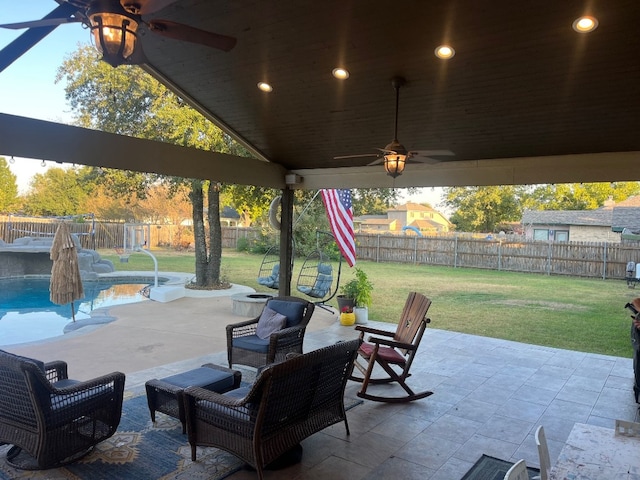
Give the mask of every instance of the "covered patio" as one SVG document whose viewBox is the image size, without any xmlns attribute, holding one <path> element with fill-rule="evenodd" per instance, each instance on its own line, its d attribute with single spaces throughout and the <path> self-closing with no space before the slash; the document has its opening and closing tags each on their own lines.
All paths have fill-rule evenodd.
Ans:
<svg viewBox="0 0 640 480">
<path fill-rule="evenodd" d="M 183 0 L 154 2 L 138 1 L 145 12 L 135 55 L 131 58 L 247 148 L 256 157 L 249 159 L 126 137 L 0 113 L 1 154 L 277 188 L 282 190 L 281 266 L 280 293 L 289 293 L 293 193 L 294 189 L 491 185 L 638 180 L 640 153 L 640 29 L 640 3 L 632 0 L 539 2 L 520 0 L 441 2 L 388 1 L 354 2 L 331 0 L 319 3 L 284 0 L 257 1 Z M 448 480 L 460 478 L 483 453 L 538 465 L 533 433 L 536 425 L 544 423 L 553 461 L 576 421 L 611 426 L 614 419 L 637 420 L 637 407 L 633 400 L 631 360 L 539 347 L 428 328 L 413 369 L 412 383 L 435 391 L 430 398 L 405 405 L 382 405 L 368 401 L 348 413 L 352 434 L 348 440 L 340 428 L 331 428 L 306 440 L 303 463 L 284 471 L 267 473 L 269 478 L 423 478 Z M 135 390 L 159 372 L 177 371 L 207 361 L 224 362 L 224 354 L 211 343 L 210 354 L 170 361 L 158 353 L 170 349 L 161 341 L 131 348 L 128 354 L 147 349 L 157 355 L 155 366 L 128 372 L 128 388 Z M 454 155 L 432 155 L 434 163 L 407 163 L 404 174 L 392 179 L 380 164 L 370 165 L 393 138 L 396 119 L 398 139 L 410 150 L 446 150 Z M 155 18 L 233 37 L 238 42 L 229 52 L 156 34 L 147 26 Z M 75 347 L 46 352 L 47 344 L 11 349 L 44 360 L 66 355 L 72 369 L 83 348 L 91 350 L 90 333 Z M 0 72 L 47 33 L 39 26 L 0 51 Z M 333 321 L 307 334 L 306 351 L 355 334 Z M 87 21 L 89 1 L 52 1 L 52 9 L 62 5 L 55 15 Z M 584 14 L 598 19 L 598 27 L 591 33 L 576 32 L 571 24 Z M 456 54 L 447 61 L 433 55 L 439 45 L 451 45 Z M 405 78 L 397 103 L 391 83 L 393 77 Z M 331 71 L 338 67 L 350 71 L 347 80 L 334 79 Z M 255 473 L 240 471 L 232 479 L 255 478 Z M 261 81 L 273 86 L 269 94 L 257 88 Z M 221 312 L 219 331 L 227 322 Z M 350 384 L 349 395 L 358 387 Z"/>
</svg>

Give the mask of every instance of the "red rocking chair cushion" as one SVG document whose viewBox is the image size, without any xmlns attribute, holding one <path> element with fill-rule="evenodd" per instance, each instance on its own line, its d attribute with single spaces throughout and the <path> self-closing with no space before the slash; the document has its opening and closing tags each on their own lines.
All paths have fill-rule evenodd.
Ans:
<svg viewBox="0 0 640 480">
<path fill-rule="evenodd" d="M 380 346 L 378 350 L 378 358 L 388 363 L 403 365 L 405 364 L 405 358 L 393 348 L 384 346 Z M 368 358 L 372 355 L 376 345 L 364 342 L 360 347 L 360 351 L 362 355 L 366 358 Z"/>
</svg>

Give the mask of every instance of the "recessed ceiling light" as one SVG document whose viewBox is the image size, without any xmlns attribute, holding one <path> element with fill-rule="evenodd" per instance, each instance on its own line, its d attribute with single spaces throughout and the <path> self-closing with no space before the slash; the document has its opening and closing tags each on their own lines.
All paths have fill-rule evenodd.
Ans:
<svg viewBox="0 0 640 480">
<path fill-rule="evenodd" d="M 332 73 L 335 78 L 343 80 L 349 78 L 350 74 L 349 73 L 346 69 L 337 67 L 333 69 Z"/>
<path fill-rule="evenodd" d="M 576 32 L 583 33 L 587 33 L 592 31 L 596 29 L 598 25 L 598 21 L 595 17 L 587 16 L 583 16 L 578 18 L 573 22 L 572 27 Z"/>
<path fill-rule="evenodd" d="M 271 85 L 265 82 L 259 82 L 257 85 L 260 90 L 264 92 L 272 92 L 273 88 Z"/>
<path fill-rule="evenodd" d="M 448 59 L 452 58 L 455 54 L 455 50 L 450 46 L 446 45 L 440 45 L 435 49 L 435 53 L 436 57 L 443 59 Z"/>
</svg>

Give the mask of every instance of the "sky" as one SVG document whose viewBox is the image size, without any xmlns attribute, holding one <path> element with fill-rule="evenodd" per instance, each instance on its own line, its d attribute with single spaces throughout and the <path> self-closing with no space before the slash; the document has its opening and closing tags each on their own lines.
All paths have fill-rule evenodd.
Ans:
<svg viewBox="0 0 640 480">
<path fill-rule="evenodd" d="M 68 24 L 60 26 L 13 63 L 0 73 L 0 111 L 4 113 L 63 123 L 71 123 L 71 116 L 65 100 L 63 84 L 55 84 L 56 70 L 62 63 L 64 56 L 74 51 L 79 43 L 90 43 L 89 32 L 79 24 Z M 45 16 L 58 5 L 52 0 L 31 0 L 20 2 L 11 2 L 7 0 L 0 0 L 0 24 L 36 20 Z M 42 159 L 33 159 L 15 158 L 13 163 L 9 163 L 10 170 L 17 176 L 18 187 L 22 194 L 27 189 L 33 175 L 42 172 L 47 168 L 54 165 L 61 166 L 53 162 L 45 162 L 46 167 L 41 167 Z M 26 30 L 0 29 L 0 48 L 3 48 Z M 0 155 L 10 161 L 11 157 L 0 151 Z"/>
<path fill-rule="evenodd" d="M 0 73 L 0 112 L 15 115 L 62 123 L 71 123 L 72 117 L 64 95 L 64 83 L 55 84 L 56 72 L 66 56 L 75 51 L 79 43 L 90 44 L 90 32 L 78 23 L 61 25 L 12 64 Z M 0 0 L 0 24 L 41 19 L 56 7 L 57 3 L 52 0 L 29 0 L 18 2 L 7 0 Z M 34 174 L 43 172 L 51 166 L 61 166 L 53 162 L 45 161 L 42 167 L 42 159 L 28 159 L 16 157 L 9 167 L 16 176 L 20 193 L 25 193 Z M 403 195 L 403 200 L 420 203 L 428 202 L 436 209 L 441 201 L 442 188 L 422 188 L 419 194 L 410 196 Z M 26 30 L 0 29 L 0 48 L 3 48 Z M 0 155 L 10 160 L 12 158 L 0 151 Z"/>
</svg>

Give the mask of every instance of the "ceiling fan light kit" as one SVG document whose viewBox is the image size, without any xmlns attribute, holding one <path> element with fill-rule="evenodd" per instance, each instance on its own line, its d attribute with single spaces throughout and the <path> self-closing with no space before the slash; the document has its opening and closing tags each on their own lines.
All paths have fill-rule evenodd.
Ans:
<svg viewBox="0 0 640 480">
<path fill-rule="evenodd" d="M 93 4 L 88 12 L 94 44 L 97 49 L 103 56 L 103 60 L 114 67 L 124 64 L 134 52 L 137 38 L 138 22 L 134 16 L 125 11 L 118 2 L 100 1 Z"/>
<path fill-rule="evenodd" d="M 387 174 L 393 178 L 400 176 L 403 172 L 406 164 L 407 156 L 407 151 L 405 147 L 396 140 L 394 140 L 383 149 L 387 152 L 384 156 L 384 168 Z"/>
<path fill-rule="evenodd" d="M 395 178 L 399 176 L 403 173 L 406 161 L 406 156 L 402 155 L 393 154 L 391 155 L 385 155 L 385 159 L 384 166 L 386 173 L 393 178 Z"/>
</svg>

